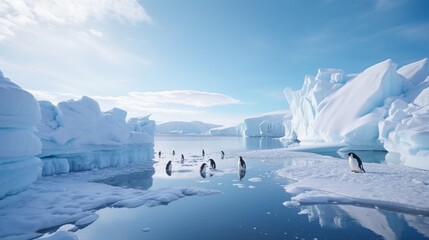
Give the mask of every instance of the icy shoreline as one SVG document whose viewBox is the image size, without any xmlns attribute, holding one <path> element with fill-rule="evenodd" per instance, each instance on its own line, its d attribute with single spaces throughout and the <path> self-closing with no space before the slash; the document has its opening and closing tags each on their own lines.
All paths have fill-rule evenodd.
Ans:
<svg viewBox="0 0 429 240">
<path fill-rule="evenodd" d="M 96 210 L 106 207 L 123 207 L 132 208 L 144 205 L 150 207 L 167 204 L 184 197 L 196 195 L 200 196 L 218 193 L 218 191 L 191 187 L 175 188 L 166 188 L 151 190 L 117 187 L 101 183 L 93 182 L 100 179 L 104 179 L 122 174 L 145 172 L 150 172 L 150 181 L 154 172 L 153 163 L 136 163 L 121 167 L 81 172 L 72 172 L 67 174 L 40 178 L 30 186 L 27 190 L 0 200 L 0 239 L 29 239 L 42 236 L 46 229 L 53 229 L 65 224 L 74 224 L 72 231 L 88 225 L 98 218 Z M 58 237 L 65 235 L 73 240 L 73 234 L 59 231 Z"/>
<path fill-rule="evenodd" d="M 284 149 L 278 149 L 276 150 L 266 150 L 243 153 L 243 156 L 249 158 L 261 158 L 266 159 L 281 160 L 285 162 L 285 167 L 277 171 L 277 175 L 291 180 L 291 183 L 284 186 L 285 190 L 294 195 L 291 199 L 284 202 L 285 206 L 292 206 L 329 203 L 365 205 L 368 206 L 375 206 L 403 211 L 416 213 L 429 216 L 429 205 L 427 201 L 429 198 L 429 178 L 428 171 L 401 166 L 372 163 L 364 163 L 367 173 L 357 174 L 349 172 L 348 164 L 345 160 L 331 157 L 318 155 L 310 153 L 294 152 Z"/>
</svg>

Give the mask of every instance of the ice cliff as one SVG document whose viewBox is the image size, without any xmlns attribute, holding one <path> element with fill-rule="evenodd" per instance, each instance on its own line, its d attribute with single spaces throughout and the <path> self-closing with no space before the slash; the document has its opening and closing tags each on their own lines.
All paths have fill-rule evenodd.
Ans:
<svg viewBox="0 0 429 240">
<path fill-rule="evenodd" d="M 154 129 L 155 125 L 154 121 L 149 120 L 149 116 L 141 118 L 133 118 L 126 122 L 126 112 L 120 109 L 115 108 L 106 112 L 102 112 L 97 102 L 89 97 L 85 96 L 78 100 L 72 100 L 61 102 L 56 106 L 49 102 L 41 101 L 39 103 L 42 115 L 42 119 L 37 127 L 39 130 L 37 133 L 43 144 L 41 156 L 44 164 L 43 171 L 43 175 L 50 175 L 72 171 L 89 170 L 96 168 L 102 168 L 121 165 L 132 162 L 148 160 L 153 158 Z"/>
<path fill-rule="evenodd" d="M 398 98 L 390 98 L 386 103 L 387 113 L 387 117 L 379 122 L 379 130 L 380 140 L 389 152 L 387 159 L 391 161 L 398 160 L 405 165 L 424 169 L 429 169 L 429 64 L 427 58 L 420 61 L 406 65 L 398 70 L 398 73 L 405 77 L 410 82 L 410 89 L 402 96 Z"/>
<path fill-rule="evenodd" d="M 199 121 L 186 122 L 180 121 L 171 121 L 173 122 L 168 122 L 157 124 L 156 129 L 156 133 L 159 134 L 170 134 L 191 135 L 196 135 L 207 134 L 209 130 L 215 128 L 220 127 L 220 125 L 206 123 Z"/>
<path fill-rule="evenodd" d="M 321 142 L 346 144 L 353 149 L 385 149 L 389 151 L 390 158 L 415 167 L 429 169 L 429 161 L 425 160 L 429 155 L 429 99 L 429 78 L 428 58 L 397 69 L 397 65 L 390 59 L 374 65 L 358 74 L 345 74 L 341 69 L 319 69 L 316 77 L 306 75 L 302 89 L 295 91 L 285 89 L 285 95 L 289 103 L 292 119 L 285 121 L 285 138 L 305 142 Z"/>
<path fill-rule="evenodd" d="M 291 118 L 291 114 L 287 111 L 283 113 L 267 114 L 261 116 L 249 118 L 246 119 L 241 123 L 235 126 L 230 127 L 226 127 L 211 129 L 210 132 L 211 135 L 228 136 L 233 136 L 256 137 L 266 137 L 279 138 L 285 136 L 285 129 L 284 122 Z"/>
<path fill-rule="evenodd" d="M 30 93 L 22 89 L 8 79 L 4 77 L 0 70 L 0 199 L 7 195 L 14 194 L 24 189 L 30 184 L 35 181 L 40 174 L 42 165 L 40 158 L 36 156 L 41 152 L 42 145 L 39 139 L 35 134 L 36 126 L 40 119 L 40 111 L 36 100 Z"/>
</svg>

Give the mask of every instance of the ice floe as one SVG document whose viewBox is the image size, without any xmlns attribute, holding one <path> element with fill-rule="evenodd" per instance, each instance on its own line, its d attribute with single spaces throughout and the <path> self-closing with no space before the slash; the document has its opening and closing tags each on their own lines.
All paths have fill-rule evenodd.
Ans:
<svg viewBox="0 0 429 240">
<path fill-rule="evenodd" d="M 394 209 L 399 211 L 421 213 L 429 216 L 429 205 L 427 201 L 429 198 L 429 176 L 428 171 L 401 166 L 372 163 L 366 163 L 363 158 L 366 173 L 354 173 L 350 172 L 346 159 L 340 159 L 332 157 L 300 152 L 293 152 L 283 149 L 276 150 L 265 150 L 243 153 L 243 157 L 252 158 L 259 158 L 274 159 L 284 161 L 284 168 L 278 170 L 277 174 L 290 180 L 290 182 L 284 186 L 285 190 L 294 196 L 283 204 L 288 206 L 292 205 L 334 203 L 347 204 L 357 204 L 372 207 L 376 206 L 383 208 Z"/>
</svg>

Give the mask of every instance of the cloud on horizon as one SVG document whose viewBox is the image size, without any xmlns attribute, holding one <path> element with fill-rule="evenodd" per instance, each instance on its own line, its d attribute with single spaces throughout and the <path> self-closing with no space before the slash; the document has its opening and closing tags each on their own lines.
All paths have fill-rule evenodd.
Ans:
<svg viewBox="0 0 429 240">
<path fill-rule="evenodd" d="M 89 96 L 97 101 L 104 112 L 115 107 L 128 111 L 129 116 L 141 116 L 153 113 L 195 114 L 204 113 L 204 108 L 206 108 L 223 105 L 242 104 L 242 101 L 223 94 L 206 92 L 191 90 L 175 90 L 171 91 L 149 92 L 131 92 L 124 96 Z M 37 100 L 44 100 L 49 101 L 56 105 L 59 102 L 72 99 L 77 100 L 81 98 L 81 96 L 67 93 L 32 90 L 28 90 L 34 95 Z"/>
</svg>

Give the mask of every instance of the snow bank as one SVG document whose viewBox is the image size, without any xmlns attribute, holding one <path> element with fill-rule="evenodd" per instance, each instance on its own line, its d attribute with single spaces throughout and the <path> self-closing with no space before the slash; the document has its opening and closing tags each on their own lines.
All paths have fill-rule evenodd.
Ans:
<svg viewBox="0 0 429 240">
<path fill-rule="evenodd" d="M 0 199 L 7 195 L 14 194 L 26 188 L 37 179 L 41 172 L 41 160 L 35 156 L 41 152 L 41 145 L 40 140 L 34 135 L 35 127 L 40 120 L 40 111 L 37 102 L 32 95 L 4 77 L 0 70 L 0 166 Z"/>
<path fill-rule="evenodd" d="M 43 230 L 60 226 L 66 224 L 72 224 L 76 230 L 96 220 L 98 216 L 94 211 L 103 207 L 126 207 L 131 208 L 145 205 L 150 207 L 167 204 L 171 202 L 187 196 L 202 196 L 217 193 L 219 191 L 196 188 L 166 188 L 150 190 L 142 190 L 134 188 L 124 188 L 93 182 L 97 180 L 109 178 L 123 174 L 130 174 L 146 172 L 153 173 L 146 178 L 151 179 L 154 172 L 152 162 L 146 164 L 136 163 L 130 167 L 109 168 L 97 171 L 69 173 L 64 175 L 43 177 L 36 181 L 28 190 L 6 198 L 0 201 L 0 239 L 31 239 L 43 235 Z M 53 239 L 63 239 L 64 232 L 59 232 L 53 236 Z M 67 232 L 70 239 L 74 236 L 71 232 Z M 146 179 L 138 179 L 144 181 Z"/>
<path fill-rule="evenodd" d="M 285 127 L 284 123 L 290 119 L 291 117 L 290 113 L 287 110 L 286 112 L 273 114 L 266 114 L 261 116 L 249 118 L 246 119 L 241 123 L 236 126 L 223 128 L 218 128 L 210 130 L 210 135 L 233 136 L 258 137 L 266 137 L 279 138 L 284 136 L 285 132 Z"/>
<path fill-rule="evenodd" d="M 307 153 L 290 152 L 281 148 L 281 150 L 265 150 L 245 153 L 242 157 L 254 158 L 276 159 L 285 161 L 285 167 L 278 171 L 278 175 L 294 181 L 285 186 L 285 190 L 294 195 L 290 200 L 283 203 L 287 206 L 291 205 L 329 203 L 352 204 L 356 204 L 373 207 L 374 206 L 395 209 L 399 211 L 410 211 L 425 214 L 429 214 L 429 206 L 426 201 L 429 197 L 429 176 L 427 171 L 400 166 L 371 163 L 365 163 L 365 159 L 363 159 L 366 173 L 358 174 L 350 172 L 347 160 Z"/>
<path fill-rule="evenodd" d="M 61 102 L 56 106 L 49 102 L 45 101 L 39 101 L 42 116 L 42 120 L 38 127 L 38 136 L 42 140 L 43 146 L 41 156 L 44 164 L 43 171 L 43 175 L 49 175 L 73 171 L 90 170 L 96 168 L 104 168 L 112 166 L 118 166 L 137 161 L 145 161 L 153 159 L 153 148 L 155 124 L 148 116 L 140 118 L 133 118 L 126 122 L 126 111 L 115 108 L 106 112 L 102 112 L 97 102 L 89 97 L 85 96 L 76 101 L 72 100 Z"/>
</svg>

